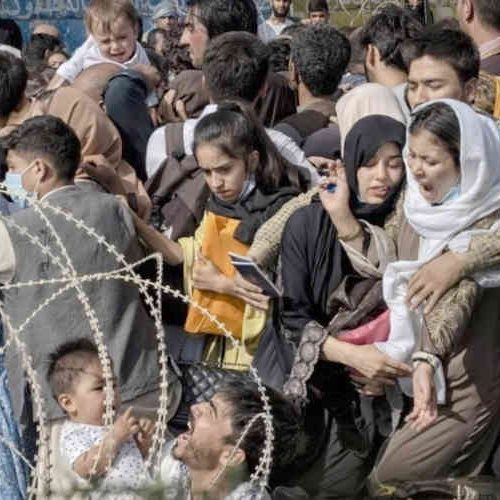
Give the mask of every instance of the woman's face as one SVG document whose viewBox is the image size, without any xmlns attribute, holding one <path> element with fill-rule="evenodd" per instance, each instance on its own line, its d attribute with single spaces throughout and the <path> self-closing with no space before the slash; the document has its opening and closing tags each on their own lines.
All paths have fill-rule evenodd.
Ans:
<svg viewBox="0 0 500 500">
<path fill-rule="evenodd" d="M 202 143 L 197 147 L 196 156 L 199 166 L 203 171 L 208 185 L 212 193 L 225 202 L 233 202 L 237 200 L 243 189 L 244 183 L 248 176 L 248 172 L 247 163 L 242 159 L 235 159 L 226 155 L 215 145 L 208 143 Z"/>
<path fill-rule="evenodd" d="M 357 172 L 357 176 L 359 195 L 360 200 L 365 203 L 377 205 L 382 203 L 387 199 L 390 194 L 392 189 L 399 185 L 404 175 L 404 166 L 400 147 L 396 144 L 391 142 L 385 144 L 380 147 L 374 156 L 367 164 L 360 167 Z"/>
<path fill-rule="evenodd" d="M 421 129 L 415 133 L 410 135 L 409 144 L 408 164 L 413 175 L 419 186 L 422 196 L 431 204 L 439 203 L 457 183 L 459 178 L 459 168 L 445 143 L 436 136 L 425 129 Z"/>
</svg>

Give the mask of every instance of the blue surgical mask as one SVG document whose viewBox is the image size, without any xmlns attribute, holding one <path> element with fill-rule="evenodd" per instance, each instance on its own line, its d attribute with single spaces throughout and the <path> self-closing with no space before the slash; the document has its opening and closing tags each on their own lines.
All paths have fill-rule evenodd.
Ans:
<svg viewBox="0 0 500 500">
<path fill-rule="evenodd" d="M 459 180 L 456 185 L 451 188 L 441 201 L 435 204 L 433 204 L 439 206 L 454 200 L 458 198 L 459 197 L 461 193 L 460 180 Z"/>
<path fill-rule="evenodd" d="M 17 173 L 7 172 L 5 178 L 4 183 L 7 187 L 9 191 L 9 195 L 13 201 L 14 204 L 17 209 L 23 209 L 29 207 L 30 203 L 30 199 L 36 198 L 36 194 L 28 192 L 24 187 L 22 183 L 22 176 L 35 164 L 31 164 L 21 173 Z"/>
</svg>

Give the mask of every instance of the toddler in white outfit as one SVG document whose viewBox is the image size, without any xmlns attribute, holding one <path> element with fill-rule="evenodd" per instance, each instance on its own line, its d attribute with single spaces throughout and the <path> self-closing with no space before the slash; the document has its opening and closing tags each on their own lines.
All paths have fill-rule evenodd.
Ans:
<svg viewBox="0 0 500 500">
<path fill-rule="evenodd" d="M 59 445 L 61 457 L 69 463 L 73 471 L 81 478 L 87 481 L 99 480 L 100 499 L 103 491 L 109 492 L 117 498 L 127 498 L 121 492 L 140 489 L 146 485 L 150 478 L 144 464 L 151 442 L 155 424 L 150 419 L 134 417 L 132 407 L 118 417 L 111 428 L 103 426 L 103 418 L 105 407 L 105 381 L 99 358 L 97 349 L 93 343 L 85 339 L 65 343 L 51 356 L 48 374 L 48 379 L 54 396 L 69 419 L 62 426 Z M 113 404 L 115 411 L 119 411 L 120 401 L 119 388 L 115 386 Z"/>
</svg>

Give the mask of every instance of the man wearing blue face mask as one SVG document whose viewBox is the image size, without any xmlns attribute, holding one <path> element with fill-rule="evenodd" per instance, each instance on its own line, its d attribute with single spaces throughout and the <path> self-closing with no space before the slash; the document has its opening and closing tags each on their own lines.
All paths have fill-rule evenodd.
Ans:
<svg viewBox="0 0 500 500">
<path fill-rule="evenodd" d="M 115 271 L 124 266 L 103 244 L 84 230 L 90 227 L 131 264 L 143 257 L 130 213 L 113 195 L 82 189 L 73 182 L 80 164 L 81 148 L 77 135 L 61 120 L 52 116 L 41 116 L 27 120 L 1 142 L 7 153 L 6 160 L 8 171 L 6 182 L 22 199 L 30 198 L 29 207 L 9 217 L 0 217 L 0 283 L 16 284 L 75 275 L 82 276 Z M 45 380 L 45 369 L 49 354 L 62 343 L 81 337 L 90 337 L 93 332 L 90 318 L 82 304 L 82 293 L 95 314 L 118 376 L 123 400 L 149 407 L 157 406 L 158 367 L 154 326 L 142 302 L 137 288 L 114 280 L 82 283 L 58 295 L 56 300 L 50 300 L 62 285 L 50 284 L 35 287 L 7 288 L 2 290 L 2 306 L 12 328 L 24 342 L 40 385 L 45 414 L 50 422 L 63 416 Z M 22 426 L 32 426 L 27 395 L 29 391 L 15 348 L 6 351 L 6 363 L 15 416 Z M 31 313 L 44 303 L 48 304 L 21 330 L 21 326 Z M 83 222 L 84 226 L 68 219 L 67 214 Z M 175 381 L 169 380 L 174 388 L 172 395 L 176 394 Z"/>
</svg>

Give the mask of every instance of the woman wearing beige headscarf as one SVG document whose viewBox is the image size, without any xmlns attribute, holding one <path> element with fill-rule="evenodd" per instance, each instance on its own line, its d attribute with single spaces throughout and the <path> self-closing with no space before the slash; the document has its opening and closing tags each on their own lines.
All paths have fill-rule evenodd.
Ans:
<svg viewBox="0 0 500 500">
<path fill-rule="evenodd" d="M 342 141 L 342 152 L 346 137 L 352 126 L 362 118 L 371 115 L 381 115 L 390 117 L 406 125 L 406 119 L 399 103 L 395 95 L 391 89 L 377 83 L 366 83 L 355 88 L 343 96 L 337 103 L 336 107 L 337 119 L 340 130 Z"/>
</svg>

